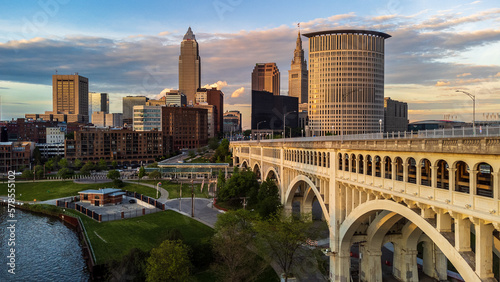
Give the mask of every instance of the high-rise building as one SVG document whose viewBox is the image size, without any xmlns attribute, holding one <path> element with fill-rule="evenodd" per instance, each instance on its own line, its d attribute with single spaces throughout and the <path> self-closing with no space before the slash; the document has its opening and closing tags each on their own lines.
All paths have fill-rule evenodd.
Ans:
<svg viewBox="0 0 500 282">
<path fill-rule="evenodd" d="M 105 115 L 105 127 L 122 127 L 123 125 L 123 114 L 121 113 L 110 113 Z"/>
<path fill-rule="evenodd" d="M 147 97 L 143 96 L 126 96 L 128 97 L 123 97 L 123 105 L 122 103 L 123 111 L 123 123 L 132 126 L 133 120 L 133 107 L 136 105 L 146 105 L 146 103 L 149 99 Z"/>
<path fill-rule="evenodd" d="M 88 101 L 89 103 L 88 92 L 89 87 L 88 78 L 76 74 L 72 75 L 52 75 L 53 93 L 53 114 L 81 115 L 84 122 L 88 122 Z"/>
<path fill-rule="evenodd" d="M 92 120 L 92 114 L 95 112 L 100 112 L 109 113 L 109 96 L 107 93 L 103 93 L 89 92 L 89 113 L 90 122 L 94 122 Z"/>
<path fill-rule="evenodd" d="M 208 125 L 207 110 L 198 108 L 188 107 L 162 107 L 162 131 L 164 138 L 164 148 L 169 148 L 170 151 L 176 151 L 187 148 L 190 149 L 201 147 L 208 144 Z"/>
<path fill-rule="evenodd" d="M 208 89 L 202 88 L 197 91 L 196 96 L 196 103 L 200 104 L 203 103 L 209 103 L 207 104 L 215 106 L 213 116 L 214 120 L 213 122 L 215 134 L 220 134 L 223 130 L 223 117 L 224 93 L 216 88 Z"/>
<path fill-rule="evenodd" d="M 214 105 L 210 105 L 206 102 L 202 103 L 198 103 L 193 107 L 195 108 L 206 109 L 207 111 L 207 122 L 208 134 L 208 138 L 211 138 L 216 137 L 215 124 L 215 117 L 214 113 L 216 112 L 216 108 Z"/>
<path fill-rule="evenodd" d="M 408 106 L 406 102 L 402 102 L 393 100 L 387 96 L 384 100 L 384 125 L 383 130 L 386 132 L 405 132 L 408 128 Z"/>
<path fill-rule="evenodd" d="M 194 35 L 190 27 L 189 28 L 185 35 L 181 44 L 179 60 L 179 91 L 186 95 L 188 104 L 194 104 L 196 91 L 200 88 L 201 78 L 201 60 L 199 55 L 199 51 L 198 44 Z"/>
<path fill-rule="evenodd" d="M 161 106 L 151 106 L 137 105 L 133 107 L 133 129 L 137 131 L 146 131 L 155 130 L 162 131 L 162 122 L 161 118 L 162 108 Z"/>
<path fill-rule="evenodd" d="M 284 116 L 286 115 L 286 120 L 285 124 L 287 128 L 298 128 L 298 97 L 282 96 L 277 96 L 265 91 L 252 91 L 251 127 L 252 131 L 257 129 L 261 130 L 265 129 L 274 131 L 280 133 L 283 131 Z"/>
<path fill-rule="evenodd" d="M 304 56 L 304 51 L 302 47 L 302 42 L 299 31 L 296 43 L 296 47 L 294 51 L 294 57 L 291 63 L 291 69 L 289 70 L 288 87 L 288 96 L 296 97 L 299 98 L 299 104 L 308 103 L 308 76 L 307 63 Z"/>
<path fill-rule="evenodd" d="M 379 132 L 379 120 L 384 119 L 384 41 L 391 36 L 381 32 L 362 30 L 330 30 L 302 34 L 309 38 L 309 91 L 308 104 L 309 126 L 313 135 L 322 136 L 333 131 L 337 134 L 354 134 Z"/>
<path fill-rule="evenodd" d="M 60 127 L 47 127 L 46 130 L 46 143 L 52 144 L 57 143 L 64 143 L 65 135 L 65 134 L 61 129 Z"/>
<path fill-rule="evenodd" d="M 242 122 L 242 116 L 240 112 L 241 111 L 226 111 L 224 114 L 224 122 L 223 120 L 224 126 L 224 132 L 242 132 L 242 126 L 241 128 Z"/>
<path fill-rule="evenodd" d="M 252 75 L 252 90 L 259 91 L 265 91 L 273 93 L 273 95 L 280 95 L 280 73 L 276 63 L 257 63 L 253 70 Z"/>
</svg>

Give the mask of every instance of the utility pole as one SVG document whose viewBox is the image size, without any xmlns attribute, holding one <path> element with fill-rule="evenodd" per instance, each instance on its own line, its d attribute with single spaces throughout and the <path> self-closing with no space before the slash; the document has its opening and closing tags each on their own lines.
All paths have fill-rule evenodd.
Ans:
<svg viewBox="0 0 500 282">
<path fill-rule="evenodd" d="M 191 180 L 192 192 L 192 217 L 194 217 L 194 188 L 193 179 Z"/>
</svg>

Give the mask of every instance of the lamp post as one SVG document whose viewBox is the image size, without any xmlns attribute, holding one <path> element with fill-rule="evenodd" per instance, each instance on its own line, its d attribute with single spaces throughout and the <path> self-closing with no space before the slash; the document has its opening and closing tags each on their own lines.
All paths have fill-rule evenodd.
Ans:
<svg viewBox="0 0 500 282">
<path fill-rule="evenodd" d="M 303 131 L 305 130 L 301 129 L 301 136 L 304 137 L 303 133 L 305 132 Z"/>
<path fill-rule="evenodd" d="M 465 94 L 471 98 L 473 102 L 473 133 L 474 137 L 476 135 L 475 124 L 475 95 L 472 94 L 465 91 L 460 90 L 456 90 L 456 92 L 460 92 Z"/>
<path fill-rule="evenodd" d="M 379 119 L 379 132 L 382 133 L 382 119 Z"/>
<path fill-rule="evenodd" d="M 162 184 L 161 182 L 158 182 L 156 186 L 157 193 L 156 194 L 156 198 L 158 199 L 159 186 L 163 185 Z"/>
<path fill-rule="evenodd" d="M 283 136 L 284 140 L 286 137 L 286 126 L 285 128 L 286 122 L 286 117 L 287 115 L 292 113 L 296 113 L 298 111 L 291 111 L 289 112 L 288 112 L 284 114 L 283 125 L 283 134 L 284 132 Z"/>
<path fill-rule="evenodd" d="M 192 191 L 192 215 L 190 216 L 194 217 L 194 187 L 193 180 L 194 182 L 193 178 L 191 181 Z"/>
</svg>

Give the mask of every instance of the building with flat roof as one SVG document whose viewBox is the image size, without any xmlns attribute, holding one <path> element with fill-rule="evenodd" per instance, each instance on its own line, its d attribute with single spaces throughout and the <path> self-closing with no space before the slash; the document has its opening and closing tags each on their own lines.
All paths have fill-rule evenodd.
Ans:
<svg viewBox="0 0 500 282">
<path fill-rule="evenodd" d="M 242 132 L 242 116 L 240 112 L 241 111 L 226 111 L 224 114 L 224 132 Z"/>
<path fill-rule="evenodd" d="M 21 172 L 21 169 L 29 168 L 31 160 L 35 146 L 35 142 L 0 142 L 0 173 L 7 173 L 8 171 L 12 171 Z"/>
<path fill-rule="evenodd" d="M 384 119 L 384 63 L 385 39 L 392 37 L 386 33 L 364 30 L 350 30 L 344 29 L 313 32 L 302 34 L 309 38 L 309 82 L 308 111 L 310 134 L 322 137 L 328 133 L 340 134 L 357 134 L 378 132 L 380 126 L 379 121 Z"/>
<path fill-rule="evenodd" d="M 162 131 L 162 106 L 151 106 L 137 105 L 133 107 L 133 126 L 134 130 L 141 131 L 146 131 L 155 130 Z"/>
<path fill-rule="evenodd" d="M 93 123 L 92 116 L 93 112 L 100 112 L 109 113 L 109 97 L 108 93 L 103 93 L 89 92 L 89 112 L 90 122 Z"/>
<path fill-rule="evenodd" d="M 406 102 L 402 102 L 393 100 L 387 96 L 384 100 L 384 126 L 385 132 L 405 132 L 408 128 L 408 105 Z"/>
<path fill-rule="evenodd" d="M 183 149 L 190 149 L 202 147 L 208 144 L 208 111 L 205 109 L 190 107 L 162 107 L 162 131 L 165 141 L 164 146 L 169 148 L 172 151 L 177 151 Z"/>
<path fill-rule="evenodd" d="M 195 95 L 198 88 L 200 88 L 201 78 L 201 60 L 199 54 L 199 47 L 197 42 L 195 36 L 190 27 L 189 27 L 181 43 L 179 61 L 179 91 L 186 95 L 188 104 L 194 104 L 195 100 Z"/>
<path fill-rule="evenodd" d="M 120 189 L 112 188 L 97 189 L 99 190 L 91 189 L 78 192 L 80 197 L 80 201 L 83 202 L 89 203 L 94 206 L 116 205 L 122 202 L 123 196 L 127 193 Z"/>
<path fill-rule="evenodd" d="M 277 96 L 265 91 L 252 91 L 251 127 L 252 131 L 256 130 L 273 131 L 281 134 L 283 130 L 284 120 L 284 116 L 286 113 L 286 122 L 285 124 L 287 128 L 298 128 L 298 97 L 282 96 Z"/>
<path fill-rule="evenodd" d="M 52 144 L 59 143 L 64 143 L 65 136 L 65 132 L 60 129 L 62 128 L 58 127 L 47 127 L 46 130 L 46 143 Z"/>
<path fill-rule="evenodd" d="M 280 95 L 280 73 L 276 63 L 257 63 L 254 68 L 252 74 L 252 90 L 259 91 L 265 91 L 273 93 L 273 95 Z"/>
<path fill-rule="evenodd" d="M 125 96 L 127 97 L 123 97 L 123 101 L 122 105 L 123 111 L 123 124 L 128 124 L 126 125 L 132 126 L 133 122 L 133 107 L 136 105 L 146 105 L 146 102 L 150 99 L 144 96 Z"/>
<path fill-rule="evenodd" d="M 217 135 L 223 131 L 223 122 L 224 100 L 224 93 L 216 88 L 206 89 L 207 88 L 202 88 L 197 90 L 196 97 L 196 103 L 198 104 L 207 103 L 214 106 L 213 120 L 214 130 L 214 134 Z"/>
</svg>

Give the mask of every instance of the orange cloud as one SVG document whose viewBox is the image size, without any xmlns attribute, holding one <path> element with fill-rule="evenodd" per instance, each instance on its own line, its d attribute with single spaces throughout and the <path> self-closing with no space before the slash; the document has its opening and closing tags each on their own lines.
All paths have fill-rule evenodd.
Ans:
<svg viewBox="0 0 500 282">
<path fill-rule="evenodd" d="M 235 98 L 240 97 L 240 95 L 244 93 L 245 88 L 243 87 L 240 88 L 236 90 L 231 94 L 231 98 Z"/>
<path fill-rule="evenodd" d="M 500 77 L 500 72 L 499 72 L 493 77 Z"/>
<path fill-rule="evenodd" d="M 203 88 L 218 88 L 216 89 L 220 90 L 224 87 L 228 85 L 229 84 L 225 81 L 218 81 L 215 83 L 211 84 L 207 84 L 202 87 Z"/>
<path fill-rule="evenodd" d="M 462 77 L 469 76 L 472 74 L 470 73 L 464 73 L 462 74 L 458 74 L 457 77 Z"/>
<path fill-rule="evenodd" d="M 448 81 L 439 81 L 434 85 L 439 87 L 441 86 L 445 86 L 450 85 L 450 82 Z"/>
</svg>

